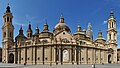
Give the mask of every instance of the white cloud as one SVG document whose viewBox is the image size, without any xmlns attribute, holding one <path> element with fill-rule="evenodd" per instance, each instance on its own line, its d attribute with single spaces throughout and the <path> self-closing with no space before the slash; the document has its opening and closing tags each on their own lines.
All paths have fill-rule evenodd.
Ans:
<svg viewBox="0 0 120 68">
<path fill-rule="evenodd" d="M 102 24 L 107 24 L 107 20 L 106 20 L 102 22 L 104 23 Z"/>
<path fill-rule="evenodd" d="M 13 25 L 18 25 L 18 26 L 22 25 L 23 26 L 27 26 L 29 24 L 27 23 L 23 23 L 22 21 L 22 23 L 15 20 L 14 21 Z"/>
<path fill-rule="evenodd" d="M 27 14 L 25 16 L 27 21 L 28 20 L 34 20 L 36 18 L 32 16 L 31 16 Z"/>
<path fill-rule="evenodd" d="M 17 23 L 17 22 L 13 24 L 18 25 L 27 26 L 28 24 Z"/>
</svg>

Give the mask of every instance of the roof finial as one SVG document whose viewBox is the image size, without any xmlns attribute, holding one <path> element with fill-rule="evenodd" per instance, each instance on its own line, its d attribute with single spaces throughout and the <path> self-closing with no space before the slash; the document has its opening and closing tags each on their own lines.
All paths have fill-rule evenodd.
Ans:
<svg viewBox="0 0 120 68">
<path fill-rule="evenodd" d="M 108 18 L 114 18 L 114 16 L 113 9 L 111 7 L 110 13 L 110 17 Z"/>
<path fill-rule="evenodd" d="M 92 26 L 90 22 L 88 24 L 88 30 L 92 30 Z"/>
<path fill-rule="evenodd" d="M 8 5 L 9 7 L 9 2 Z"/>
<path fill-rule="evenodd" d="M 45 25 L 47 25 L 47 19 L 45 19 Z"/>
<path fill-rule="evenodd" d="M 8 5 L 6 9 L 6 12 L 10 12 L 9 2 Z"/>
<path fill-rule="evenodd" d="M 31 22 L 29 20 L 28 29 L 31 29 L 31 23 L 30 25 Z"/>
<path fill-rule="evenodd" d="M 63 13 L 61 13 L 61 17 L 63 17 Z"/>
<path fill-rule="evenodd" d="M 37 23 L 36 29 L 38 29 L 38 25 Z"/>
<path fill-rule="evenodd" d="M 29 20 L 29 25 L 31 23 Z"/>
<path fill-rule="evenodd" d="M 37 26 L 38 28 L 38 23 Z"/>
<path fill-rule="evenodd" d="M 22 24 L 20 24 L 20 30 L 22 30 Z"/>
<path fill-rule="evenodd" d="M 80 32 L 81 31 L 81 27 L 79 23 L 77 27 L 77 32 Z"/>
<path fill-rule="evenodd" d="M 102 38 L 102 31 L 100 29 L 98 33 L 98 38 Z"/>
<path fill-rule="evenodd" d="M 61 17 L 60 18 L 59 23 L 64 23 L 63 13 L 61 13 Z"/>
</svg>

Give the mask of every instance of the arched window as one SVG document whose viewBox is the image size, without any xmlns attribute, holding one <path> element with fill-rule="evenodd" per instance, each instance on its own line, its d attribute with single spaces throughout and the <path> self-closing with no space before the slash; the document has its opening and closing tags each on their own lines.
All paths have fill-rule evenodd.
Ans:
<svg viewBox="0 0 120 68">
<path fill-rule="evenodd" d="M 111 40 L 111 34 L 109 34 L 109 40 Z"/>
<path fill-rule="evenodd" d="M 113 21 L 112 23 L 112 29 L 114 26 Z"/>
<path fill-rule="evenodd" d="M 116 34 L 114 34 L 114 40 L 116 40 Z"/>
<path fill-rule="evenodd" d="M 6 18 L 4 20 L 6 23 Z"/>
<path fill-rule="evenodd" d="M 6 33 L 5 31 L 3 37 L 5 38 L 6 37 Z"/>
<path fill-rule="evenodd" d="M 7 17 L 7 22 L 9 22 L 9 17 Z"/>
</svg>

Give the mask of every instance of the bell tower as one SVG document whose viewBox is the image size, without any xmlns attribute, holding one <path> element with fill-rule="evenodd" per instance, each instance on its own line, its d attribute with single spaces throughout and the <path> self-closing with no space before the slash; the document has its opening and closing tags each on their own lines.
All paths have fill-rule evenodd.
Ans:
<svg viewBox="0 0 120 68">
<path fill-rule="evenodd" d="M 110 15 L 108 19 L 108 25 L 107 36 L 108 48 L 108 52 L 110 52 L 112 53 L 108 53 L 108 56 L 112 55 L 111 56 L 111 57 L 112 58 L 108 57 L 108 62 L 114 63 L 117 62 L 117 36 L 116 23 L 116 19 L 115 19 L 113 11 L 111 9 L 110 14 Z M 110 50 L 111 51 L 109 51 L 109 50 Z"/>
<path fill-rule="evenodd" d="M 6 11 L 3 16 L 4 20 L 4 23 L 2 27 L 2 62 L 7 63 L 8 63 L 8 58 L 9 52 L 8 52 L 11 47 L 12 49 L 13 44 L 14 46 L 13 42 L 15 42 L 13 40 L 14 36 L 13 38 L 14 34 L 14 26 L 12 25 L 12 21 L 13 17 L 11 11 L 10 10 L 10 6 L 8 5 L 6 9 Z"/>
<path fill-rule="evenodd" d="M 29 40 L 32 36 L 32 32 L 31 25 L 29 22 L 28 27 L 27 33 L 27 37 Z"/>
</svg>

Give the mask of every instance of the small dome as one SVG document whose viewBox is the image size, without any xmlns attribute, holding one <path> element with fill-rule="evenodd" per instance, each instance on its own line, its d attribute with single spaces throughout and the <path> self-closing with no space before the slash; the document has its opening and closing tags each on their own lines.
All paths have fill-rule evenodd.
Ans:
<svg viewBox="0 0 120 68">
<path fill-rule="evenodd" d="M 57 31 L 58 32 L 62 30 L 67 30 L 65 31 L 70 32 L 70 30 L 66 23 L 64 22 L 64 18 L 62 17 L 60 17 L 59 23 L 54 27 L 54 31 Z"/>
</svg>

